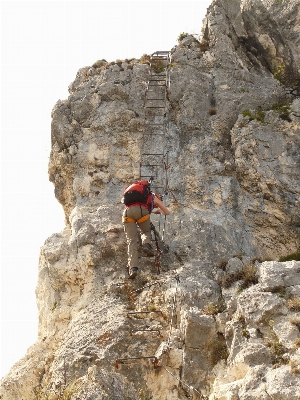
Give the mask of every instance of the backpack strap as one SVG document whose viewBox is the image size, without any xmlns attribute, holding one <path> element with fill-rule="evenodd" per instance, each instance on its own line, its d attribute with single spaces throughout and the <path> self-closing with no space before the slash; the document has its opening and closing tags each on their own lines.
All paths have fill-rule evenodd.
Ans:
<svg viewBox="0 0 300 400">
<path fill-rule="evenodd" d="M 124 216 L 122 220 L 124 222 L 122 223 L 132 222 L 136 223 L 140 223 L 144 222 L 150 218 L 150 214 L 146 214 L 146 215 L 142 217 L 137 220 L 134 219 L 130 217 Z"/>
</svg>

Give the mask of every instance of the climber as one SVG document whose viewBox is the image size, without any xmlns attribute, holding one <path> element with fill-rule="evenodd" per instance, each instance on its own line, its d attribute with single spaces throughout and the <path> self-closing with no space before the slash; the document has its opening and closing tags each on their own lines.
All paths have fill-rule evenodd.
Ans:
<svg viewBox="0 0 300 400">
<path fill-rule="evenodd" d="M 124 191 L 124 195 L 122 201 L 125 205 L 125 209 L 123 213 L 123 223 L 127 241 L 128 249 L 128 268 L 129 279 L 133 279 L 137 276 L 138 270 L 138 225 L 142 233 L 141 237 L 142 243 L 142 255 L 148 257 L 154 256 L 154 251 L 151 242 L 151 234 L 150 215 L 151 213 L 168 215 L 170 212 L 166 206 L 162 202 L 159 196 L 150 190 L 150 186 L 148 181 L 139 181 L 126 187 Z"/>
</svg>

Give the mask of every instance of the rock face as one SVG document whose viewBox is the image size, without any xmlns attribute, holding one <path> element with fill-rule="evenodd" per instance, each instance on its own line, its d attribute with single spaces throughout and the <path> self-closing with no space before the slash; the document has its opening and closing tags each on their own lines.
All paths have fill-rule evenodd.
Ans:
<svg viewBox="0 0 300 400">
<path fill-rule="evenodd" d="M 49 176 L 55 187 L 55 196 L 64 207 L 66 227 L 63 232 L 51 235 L 41 249 L 38 284 L 36 292 L 39 311 L 39 339 L 1 382 L 0 398 L 4 400 L 84 399 L 196 399 L 223 400 L 300 399 L 300 387 L 300 261 L 278 262 L 279 257 L 299 251 L 300 133 L 300 69 L 299 0 L 213 0 L 203 24 L 201 42 L 190 36 L 185 37 L 171 51 L 167 146 L 168 154 L 168 192 L 163 199 L 172 212 L 167 219 L 165 239 L 170 251 L 161 256 L 162 273 L 158 276 L 152 259 L 141 258 L 141 273 L 137 281 L 128 281 L 126 274 L 126 244 L 121 220 L 122 208 L 121 199 L 124 186 L 138 178 L 144 123 L 143 102 L 150 66 L 140 60 L 126 60 L 110 64 L 99 60 L 93 66 L 80 69 L 69 89 L 69 98 L 56 104 L 52 113 L 52 148 L 49 165 Z"/>
</svg>

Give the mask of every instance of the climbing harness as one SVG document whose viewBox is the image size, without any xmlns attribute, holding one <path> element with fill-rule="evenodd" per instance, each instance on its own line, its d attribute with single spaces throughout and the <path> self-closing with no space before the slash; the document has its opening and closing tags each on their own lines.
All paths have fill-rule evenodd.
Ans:
<svg viewBox="0 0 300 400">
<path fill-rule="evenodd" d="M 146 214 L 146 215 L 142 217 L 137 220 L 136 220 L 133 218 L 125 216 L 122 219 L 123 223 L 131 223 L 129 222 L 141 223 L 149 219 L 150 218 L 150 214 Z"/>
</svg>

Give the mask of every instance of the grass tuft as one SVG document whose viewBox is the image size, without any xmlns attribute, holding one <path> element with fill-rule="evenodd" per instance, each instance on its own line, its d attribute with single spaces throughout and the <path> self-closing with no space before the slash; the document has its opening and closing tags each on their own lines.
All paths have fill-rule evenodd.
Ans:
<svg viewBox="0 0 300 400">
<path fill-rule="evenodd" d="M 211 361 L 213 365 L 217 364 L 220 360 L 224 359 L 225 361 L 228 357 L 228 352 L 225 339 L 223 335 L 224 334 L 218 333 L 218 336 L 214 338 L 210 341 L 208 345 L 208 349 L 210 353 Z"/>
<path fill-rule="evenodd" d="M 269 330 L 267 336 L 264 340 L 264 344 L 268 347 L 270 351 L 271 361 L 274 367 L 277 367 L 281 365 L 287 364 L 289 360 L 285 358 L 284 357 L 284 353 L 285 354 L 287 350 L 279 340 L 278 336 L 276 334 L 273 329 L 274 324 L 274 320 L 270 320 L 269 323 Z"/>
<path fill-rule="evenodd" d="M 287 306 L 290 311 L 299 312 L 300 310 L 300 298 L 295 296 L 287 300 Z"/>
<path fill-rule="evenodd" d="M 289 364 L 291 368 L 291 373 L 295 374 L 297 374 L 295 373 L 300 374 L 300 366 L 295 360 L 291 360 L 289 363 Z"/>
<path fill-rule="evenodd" d="M 232 286 L 235 282 L 240 281 L 241 281 L 238 288 L 239 291 L 243 290 L 253 285 L 258 283 L 257 267 L 251 264 L 247 264 L 239 271 L 235 273 L 228 274 L 220 280 L 219 284 L 225 288 L 228 288 Z"/>
<path fill-rule="evenodd" d="M 210 303 L 205 306 L 203 310 L 203 314 L 208 315 L 215 315 L 222 312 L 226 309 L 226 305 L 224 301 L 222 300 L 219 301 Z"/>
<path fill-rule="evenodd" d="M 295 252 L 297 253 L 288 254 L 290 255 L 284 256 L 279 258 L 279 262 L 291 261 L 295 260 L 293 261 L 300 261 L 300 252 Z"/>
<path fill-rule="evenodd" d="M 299 330 L 300 332 L 300 319 L 298 318 L 293 318 L 288 321 L 291 323 L 291 324 L 296 326 Z"/>
<path fill-rule="evenodd" d="M 297 338 L 294 343 L 294 348 L 296 351 L 299 347 L 300 349 L 300 338 Z"/>
<path fill-rule="evenodd" d="M 218 268 L 224 271 L 226 271 L 226 269 L 227 261 L 222 259 L 222 260 L 219 261 Z"/>
<path fill-rule="evenodd" d="M 208 40 L 204 39 L 203 37 L 202 40 L 201 40 L 199 45 L 201 52 L 204 52 L 208 50 L 209 48 L 209 44 Z"/>
</svg>

